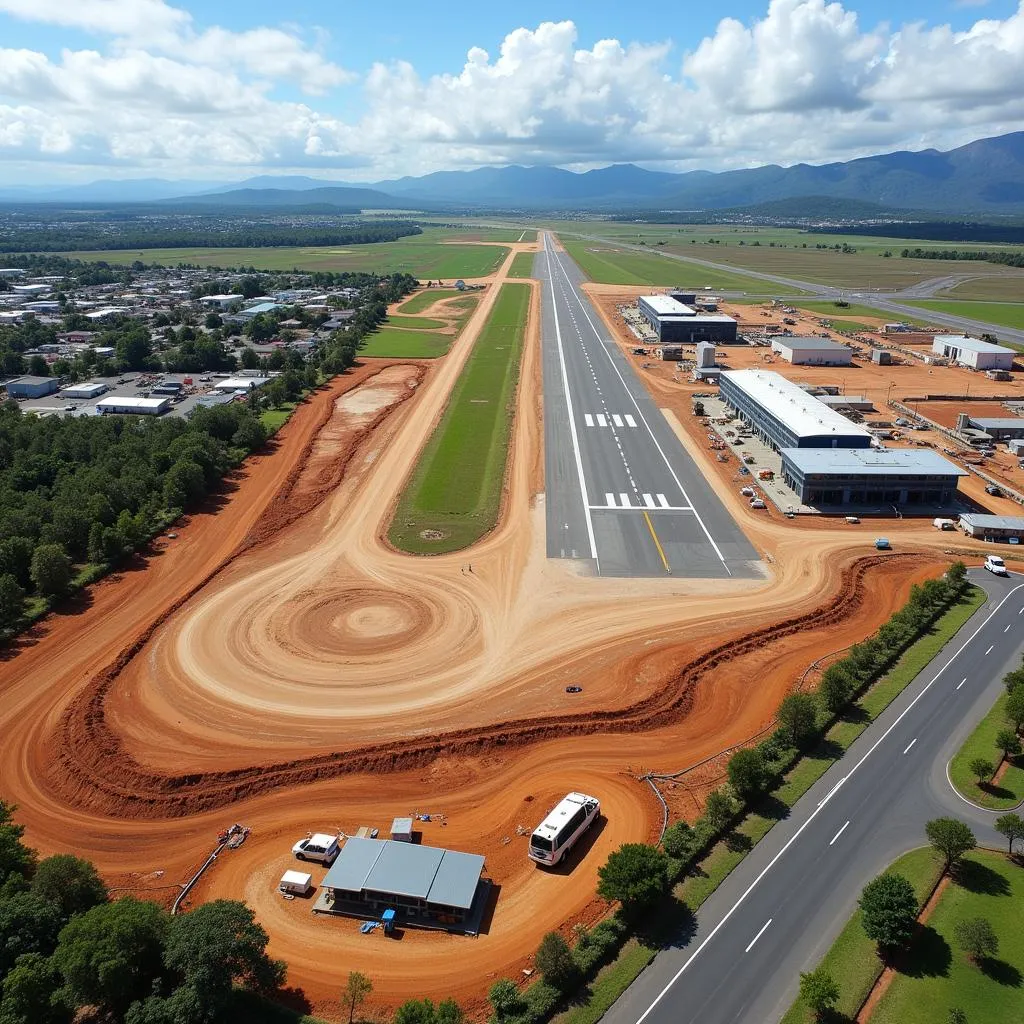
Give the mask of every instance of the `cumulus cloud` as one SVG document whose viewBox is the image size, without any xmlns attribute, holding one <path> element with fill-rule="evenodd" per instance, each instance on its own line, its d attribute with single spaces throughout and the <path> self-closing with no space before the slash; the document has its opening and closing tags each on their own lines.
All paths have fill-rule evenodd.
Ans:
<svg viewBox="0 0 1024 1024">
<path fill-rule="evenodd" d="M 378 62 L 358 81 L 292 28 L 258 26 L 242 31 L 197 26 L 191 13 L 160 0 L 0 0 L 2 14 L 92 33 L 98 45 L 52 57 L 28 50 L 0 50 L 0 158 L 116 165 L 183 175 L 220 168 L 359 168 L 361 178 L 508 162 L 589 165 L 628 160 L 679 168 L 840 159 L 884 149 L 955 145 L 977 136 L 1024 128 L 1024 4 L 1005 19 L 979 19 L 964 32 L 942 24 L 868 25 L 839 1 L 771 0 L 763 15 L 747 23 L 724 17 L 711 35 L 682 52 L 670 38 L 628 42 L 608 38 L 584 47 L 573 22 L 546 23 L 509 32 L 493 51 L 473 46 L 459 69 L 425 77 L 408 61 Z M 363 99 L 362 115 L 343 119 L 336 114 L 339 89 Z M 298 85 L 310 98 L 303 103 L 280 98 L 281 84 Z"/>
</svg>

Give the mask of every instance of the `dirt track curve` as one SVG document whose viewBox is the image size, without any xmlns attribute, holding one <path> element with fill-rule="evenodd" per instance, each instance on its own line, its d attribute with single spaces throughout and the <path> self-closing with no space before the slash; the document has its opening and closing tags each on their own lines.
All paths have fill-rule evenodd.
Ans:
<svg viewBox="0 0 1024 1024">
<path fill-rule="evenodd" d="M 96 587 L 84 605 L 53 616 L 9 653 L 0 670 L 1 795 L 18 803 L 30 840 L 44 852 L 71 849 L 93 859 L 113 882 L 161 897 L 204 858 L 218 829 L 238 819 L 254 828 L 245 846 L 222 856 L 192 899 L 233 896 L 251 902 L 312 1008 L 328 1016 L 347 970 L 362 968 L 376 983 L 375 1004 L 392 1005 L 410 996 L 455 997 L 477 1010 L 492 979 L 521 969 L 543 932 L 603 913 L 593 896 L 597 867 L 614 846 L 653 834 L 659 810 L 634 776 L 647 767 L 677 768 L 760 730 L 808 662 L 862 637 L 903 602 L 910 586 L 944 565 L 921 530 L 917 549 L 883 557 L 852 551 L 848 535 L 829 529 L 795 531 L 737 508 L 755 543 L 774 560 L 760 581 L 604 580 L 544 558 L 537 296 L 525 354 L 503 522 L 469 554 L 414 559 L 390 550 L 381 538 L 395 500 L 494 301 L 507 261 L 447 358 L 431 363 L 370 360 L 315 395 L 280 432 L 272 452 L 249 461 L 215 509 L 195 515 L 145 560 Z M 475 940 L 408 932 L 395 953 L 342 920 L 314 919 L 303 902 L 284 903 L 274 892 L 292 841 L 310 829 L 386 828 L 392 817 L 416 811 L 444 812 L 448 824 L 424 824 L 423 842 L 484 853 L 500 892 L 485 933 Z M 540 872 L 526 860 L 524 831 L 569 788 L 597 794 L 606 818 L 571 871 Z M 567 682 L 583 682 L 583 694 L 566 696 Z"/>
</svg>

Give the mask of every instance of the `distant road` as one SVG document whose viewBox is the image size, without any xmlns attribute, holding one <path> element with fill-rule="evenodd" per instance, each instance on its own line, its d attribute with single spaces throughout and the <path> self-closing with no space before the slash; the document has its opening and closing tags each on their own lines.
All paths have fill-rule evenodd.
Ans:
<svg viewBox="0 0 1024 1024">
<path fill-rule="evenodd" d="M 677 437 L 616 343 L 606 335 L 599 314 L 578 287 L 584 276 L 567 254 L 556 249 L 548 232 L 542 232 L 542 251 L 535 259 L 535 273 L 542 283 L 542 358 L 544 405 L 547 557 L 590 560 L 596 572 L 604 576 L 705 577 L 756 576 L 757 555 Z"/>
<path fill-rule="evenodd" d="M 990 599 L 851 748 L 766 836 L 699 910 L 697 931 L 686 945 L 663 951 L 603 1018 L 605 1024 L 674 1024 L 694 1020 L 706 1024 L 772 1024 L 780 1019 L 798 992 L 799 972 L 809 970 L 831 945 L 853 910 L 862 887 L 903 852 L 925 844 L 924 823 L 947 814 L 969 822 L 981 844 L 1003 846 L 1005 842 L 992 828 L 997 813 L 976 808 L 954 792 L 946 777 L 946 764 L 1001 691 L 1003 674 L 1019 665 L 1024 635 L 1024 577 L 997 578 L 981 570 L 970 571 L 971 581 L 985 587 Z"/>
<path fill-rule="evenodd" d="M 874 292 L 862 292 L 770 274 L 741 267 L 658 250 L 655 254 L 664 258 L 732 274 L 740 274 L 785 288 L 803 290 L 825 300 L 845 299 L 889 313 L 919 319 L 925 318 L 929 321 L 961 331 L 974 331 L 980 333 L 990 333 L 1005 340 L 1024 345 L 1024 330 L 1008 327 L 954 314 L 919 308 L 898 302 L 900 298 L 915 298 L 920 296 L 920 285 L 884 296 Z M 648 247 L 635 245 L 595 235 L 579 235 L 584 239 L 601 242 L 650 255 L 654 250 Z"/>
</svg>

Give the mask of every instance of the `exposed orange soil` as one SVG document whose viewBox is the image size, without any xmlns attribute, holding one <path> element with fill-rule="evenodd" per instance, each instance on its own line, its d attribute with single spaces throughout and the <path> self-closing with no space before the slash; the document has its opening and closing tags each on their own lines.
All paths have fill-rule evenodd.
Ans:
<svg viewBox="0 0 1024 1024">
<path fill-rule="evenodd" d="M 447 357 L 428 366 L 373 361 L 322 391 L 282 429 L 275 454 L 251 460 L 219 513 L 193 516 L 148 564 L 95 587 L 89 607 L 49 619 L 3 666 L 1 711 L 3 796 L 18 803 L 31 842 L 44 852 L 73 848 L 118 882 L 152 889 L 185 879 L 209 850 L 218 829 L 240 820 L 255 830 L 241 849 L 224 853 L 191 900 L 233 896 L 250 901 L 271 935 L 271 947 L 320 1014 L 335 1016 L 337 991 L 351 968 L 365 971 L 375 983 L 374 1005 L 393 1005 L 411 996 L 456 997 L 477 1012 L 493 977 L 518 972 L 545 931 L 602 914 L 594 893 L 597 867 L 619 843 L 652 837 L 661 818 L 650 792 L 634 778 L 647 768 L 678 769 L 758 732 L 808 663 L 867 634 L 904 600 L 912 583 L 941 571 L 943 539 L 921 525 L 904 524 L 894 555 L 871 553 L 867 534 L 756 517 L 728 486 L 723 497 L 769 563 L 761 581 L 595 579 L 544 555 L 538 329 L 534 317 L 524 357 L 503 521 L 472 553 L 473 574 L 462 573 L 467 554 L 419 559 L 391 551 L 381 539 L 393 504 L 498 293 L 489 288 Z M 283 902 L 274 890 L 294 839 L 312 829 L 387 828 L 392 817 L 416 811 L 447 814 L 448 825 L 424 824 L 424 842 L 483 853 L 500 893 L 487 931 L 476 940 L 408 932 L 398 946 L 360 935 L 352 920 L 312 918 L 304 901 Z M 567 871 L 543 873 L 526 861 L 523 835 L 570 788 L 599 796 L 606 820 Z M 671 382 L 649 377 L 653 393 L 681 424 L 687 395 Z M 713 480 L 719 470 L 681 426 L 680 435 Z M 565 695 L 569 682 L 583 684 L 583 694 Z"/>
</svg>

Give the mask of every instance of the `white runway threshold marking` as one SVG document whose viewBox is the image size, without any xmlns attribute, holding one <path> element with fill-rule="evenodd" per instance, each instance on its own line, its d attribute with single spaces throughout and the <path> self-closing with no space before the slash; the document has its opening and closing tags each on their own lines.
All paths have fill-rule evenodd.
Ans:
<svg viewBox="0 0 1024 1024">
<path fill-rule="evenodd" d="M 624 416 L 626 423 L 630 428 L 635 428 L 637 425 L 635 420 L 632 415 L 628 414 Z"/>
<path fill-rule="evenodd" d="M 762 927 L 744 950 L 745 953 L 749 953 L 758 940 L 771 924 L 773 919 L 769 919 Z"/>
<path fill-rule="evenodd" d="M 592 414 L 585 414 L 585 423 L 587 427 L 594 427 L 594 420 Z"/>
<path fill-rule="evenodd" d="M 608 426 L 607 425 L 606 417 L 602 414 L 597 414 L 596 416 L 597 424 L 602 427 Z"/>
<path fill-rule="evenodd" d="M 664 494 L 659 493 L 656 496 L 659 505 L 663 508 L 669 508 L 670 506 L 668 500 Z"/>
<path fill-rule="evenodd" d="M 652 495 L 648 493 L 644 493 L 642 496 L 645 504 L 648 508 L 656 508 L 655 501 Z"/>
<path fill-rule="evenodd" d="M 839 787 L 835 785 L 825 797 L 746 888 L 698 946 L 688 957 L 643 1013 L 637 1019 L 636 1024 L 643 1024 L 682 976 L 765 877 L 811 824 L 837 791 Z M 1009 592 L 996 606 L 972 634 L 945 663 L 853 766 L 842 782 L 856 773 L 925 695 L 955 660 L 977 637 L 991 620 L 1002 608 L 1008 599 L 1024 586 L 1022 583 Z"/>
</svg>

